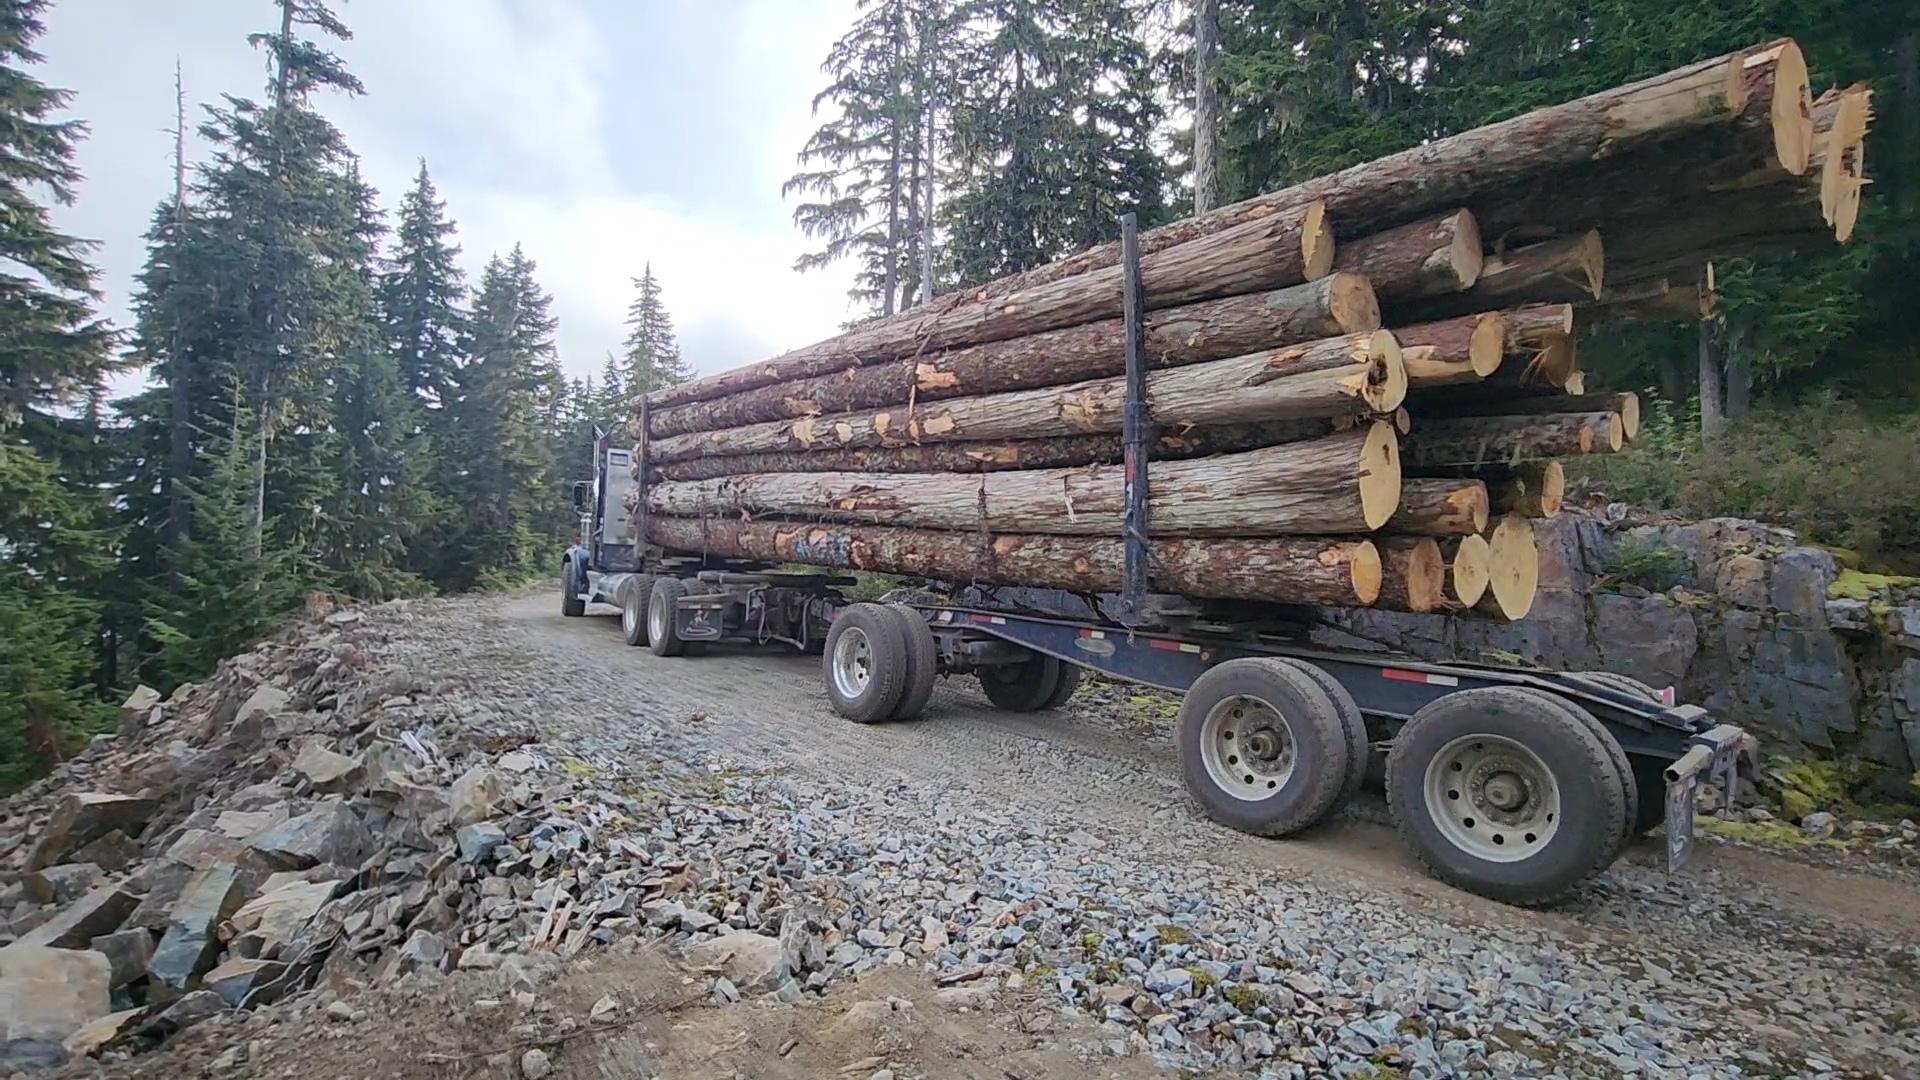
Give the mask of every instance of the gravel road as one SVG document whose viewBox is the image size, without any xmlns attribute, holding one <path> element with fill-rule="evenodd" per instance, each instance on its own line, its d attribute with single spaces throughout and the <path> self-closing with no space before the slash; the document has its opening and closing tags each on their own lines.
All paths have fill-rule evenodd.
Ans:
<svg viewBox="0 0 1920 1080">
<path fill-rule="evenodd" d="M 943 683 L 923 720 L 861 728 L 830 712 L 814 658 L 738 649 L 670 661 L 624 645 L 613 618 L 562 619 L 551 592 L 415 604 L 400 656 L 420 670 L 469 685 L 503 717 L 534 722 L 549 743 L 587 754 L 688 761 L 752 779 L 754 827 L 775 830 L 830 914 L 857 938 L 840 946 L 852 971 L 902 963 L 901 943 L 931 922 L 966 928 L 926 963 L 948 974 L 987 962 L 1013 964 L 1033 993 L 1085 1009 L 1099 1026 L 1089 1053 L 1149 1056 L 1167 1066 L 1268 1076 L 1646 1076 L 1651 1077 L 1920 1076 L 1920 885 L 1709 844 L 1685 876 L 1669 880 L 1651 846 L 1633 851 L 1578 901 L 1548 913 L 1507 909 L 1428 879 L 1400 849 L 1375 795 L 1309 837 L 1281 842 L 1252 839 L 1208 823 L 1183 793 L 1168 731 L 1149 702 L 1113 694 L 1034 717 L 992 712 L 967 679 Z"/>
</svg>

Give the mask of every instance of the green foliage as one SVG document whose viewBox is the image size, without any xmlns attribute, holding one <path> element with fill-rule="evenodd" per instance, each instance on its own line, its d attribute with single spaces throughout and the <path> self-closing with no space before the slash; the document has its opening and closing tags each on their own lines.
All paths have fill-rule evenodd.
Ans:
<svg viewBox="0 0 1920 1080">
<path fill-rule="evenodd" d="M 625 341 L 623 362 L 617 369 L 618 380 L 615 387 L 628 389 L 636 396 L 683 381 L 690 373 L 682 358 L 670 316 L 664 304 L 660 285 L 647 264 L 641 277 L 633 280 L 637 295 L 629 307 L 627 317 L 628 336 Z"/>
<path fill-rule="evenodd" d="M 1633 586 L 1653 592 L 1663 592 L 1681 583 L 1690 571 L 1690 562 L 1686 554 L 1673 546 L 1656 542 L 1629 538 L 1616 545 L 1607 560 L 1602 588 L 1616 591 L 1623 586 Z"/>
</svg>

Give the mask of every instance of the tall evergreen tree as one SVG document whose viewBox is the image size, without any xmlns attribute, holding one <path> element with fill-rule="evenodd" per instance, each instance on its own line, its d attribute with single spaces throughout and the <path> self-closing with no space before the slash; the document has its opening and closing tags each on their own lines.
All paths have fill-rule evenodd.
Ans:
<svg viewBox="0 0 1920 1080">
<path fill-rule="evenodd" d="M 630 406 L 626 373 L 619 357 L 609 352 L 602 367 L 600 381 L 597 387 L 588 379 L 586 385 L 586 398 L 589 404 L 589 414 L 594 421 L 606 426 L 625 425 Z"/>
<path fill-rule="evenodd" d="M 58 756 L 71 734 L 99 713 L 92 685 L 101 663 L 96 649 L 101 607 L 88 597 L 104 593 L 112 559 L 111 537 L 102 527 L 107 508 L 87 474 L 98 423 L 94 404 L 103 376 L 113 368 L 110 331 L 93 315 L 94 274 L 83 243 L 55 229 L 40 193 L 71 204 L 80 176 L 72 160 L 84 126 L 58 116 L 69 100 L 68 92 L 45 85 L 26 70 L 41 59 L 32 47 L 42 33 L 46 0 L 0 0 L 0 255 L 7 263 L 0 271 L 0 788 L 18 782 L 34 763 Z"/>
<path fill-rule="evenodd" d="M 682 358 L 670 316 L 664 304 L 661 288 L 648 263 L 641 278 L 633 279 L 637 294 L 629 307 L 626 325 L 629 331 L 624 344 L 623 387 L 633 394 L 641 394 L 682 381 L 690 374 Z"/>
<path fill-rule="evenodd" d="M 403 380 L 422 410 L 439 410 L 457 377 L 466 285 L 457 261 L 461 250 L 454 238 L 456 226 L 446 215 L 446 204 L 439 199 L 423 158 L 412 187 L 402 199 L 391 252 L 381 268 L 379 295 L 386 345 L 397 360 Z"/>
</svg>

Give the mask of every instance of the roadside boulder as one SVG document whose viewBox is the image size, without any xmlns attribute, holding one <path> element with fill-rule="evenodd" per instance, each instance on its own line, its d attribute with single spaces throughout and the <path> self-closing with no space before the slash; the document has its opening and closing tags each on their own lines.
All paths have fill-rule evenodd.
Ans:
<svg viewBox="0 0 1920 1080">
<path fill-rule="evenodd" d="M 324 793 L 342 793 L 355 787 L 365 780 L 365 771 L 360 760 L 334 752 L 315 739 L 304 744 L 293 765 L 294 769 L 306 778 L 316 791 Z"/>
<path fill-rule="evenodd" d="M 97 865 L 105 874 L 118 874 L 141 860 L 144 850 L 124 832 L 118 829 L 111 831 L 74 851 L 69 857 L 72 863 Z"/>
<path fill-rule="evenodd" d="M 111 968 L 111 986 L 115 988 L 127 985 L 145 976 L 154 950 L 154 941 L 149 931 L 134 928 L 92 938 L 91 949 L 107 957 Z"/>
<path fill-rule="evenodd" d="M 67 863 L 32 872 L 22 878 L 21 883 L 27 898 L 37 904 L 67 904 L 85 894 L 100 881 L 103 876 L 101 866 L 89 863 Z"/>
<path fill-rule="evenodd" d="M 110 1013 L 110 966 L 107 958 L 95 952 L 17 944 L 0 949 L 0 1070 L 55 1068 L 67 1061 L 66 1040 L 88 1024 Z"/>
<path fill-rule="evenodd" d="M 148 1011 L 144 1008 L 135 1008 L 113 1013 L 90 1022 L 68 1037 L 63 1045 L 70 1059 L 76 1059 L 98 1056 L 101 1051 L 132 1030 L 135 1025 Z"/>
<path fill-rule="evenodd" d="M 62 862 L 73 852 L 116 829 L 134 836 L 158 810 L 158 803 L 152 799 L 93 792 L 82 792 L 65 795 L 55 807 L 45 831 L 29 856 L 26 869 L 37 870 Z"/>
<path fill-rule="evenodd" d="M 481 863 L 490 860 L 497 849 L 507 842 L 506 833 L 498 826 L 484 821 L 461 828 L 455 836 L 462 861 L 470 863 Z"/>
<path fill-rule="evenodd" d="M 264 720 L 289 708 L 291 701 L 290 695 L 282 688 L 269 684 L 258 686 L 240 707 L 235 716 L 235 724 L 242 724 Z"/>
<path fill-rule="evenodd" d="M 269 1004 L 276 995 L 272 985 L 286 971 L 286 965 L 278 961 L 239 957 L 234 957 L 203 975 L 202 985 L 208 990 L 217 994 L 228 1008 L 239 1008 L 244 1004 L 255 1006 Z"/>
<path fill-rule="evenodd" d="M 302 869 L 326 863 L 350 866 L 358 865 L 374 847 L 373 838 L 360 816 L 339 799 L 329 799 L 310 812 L 291 819 L 253 839 L 249 845 L 281 869 Z"/>
<path fill-rule="evenodd" d="M 231 943 L 235 954 L 245 957 L 271 959 L 276 957 L 281 946 L 294 938 L 309 925 L 322 908 L 331 900 L 339 886 L 337 881 L 289 883 L 249 901 L 233 913 L 230 920 L 234 935 Z"/>
<path fill-rule="evenodd" d="M 245 900 L 245 892 L 239 870 L 231 865 L 220 865 L 197 871 L 188 882 L 171 911 L 168 926 L 148 965 L 152 983 L 178 994 L 183 994 L 194 986 L 199 976 L 214 965 L 220 946 L 217 930 L 221 922 L 235 912 Z"/>
<path fill-rule="evenodd" d="M 111 933 L 121 927 L 138 905 L 139 899 L 119 884 L 109 884 L 95 889 L 70 904 L 51 919 L 21 936 L 19 945 L 72 949 L 86 949 L 95 937 Z"/>
<path fill-rule="evenodd" d="M 685 950 L 685 958 L 691 966 L 722 975 L 743 990 L 774 990 L 789 979 L 789 965 L 785 950 L 778 939 L 749 931 L 734 931 L 691 946 Z"/>
<path fill-rule="evenodd" d="M 500 774 L 481 766 L 475 766 L 458 778 L 450 789 L 449 800 L 453 824 L 457 828 L 483 821 L 494 816 L 508 801 L 508 784 Z"/>
</svg>

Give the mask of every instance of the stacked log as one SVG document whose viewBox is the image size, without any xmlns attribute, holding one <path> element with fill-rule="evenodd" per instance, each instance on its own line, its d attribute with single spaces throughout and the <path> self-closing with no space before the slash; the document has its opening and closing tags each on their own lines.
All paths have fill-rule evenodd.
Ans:
<svg viewBox="0 0 1920 1080">
<path fill-rule="evenodd" d="M 1622 452 L 1638 434 L 1639 402 L 1632 394 L 1590 393 L 1576 356 L 1578 327 L 1622 319 L 1700 318 L 1711 309 L 1713 258 L 1848 238 L 1857 218 L 1871 99 L 1863 86 L 1812 97 L 1799 48 L 1783 39 L 1441 140 L 1139 234 L 1151 589 L 1193 597 L 1522 618 L 1531 607 L 1539 569 L 1531 522 L 1561 510 L 1565 456 Z M 827 565 L 946 580 L 1105 592 L 1119 590 L 1125 566 L 1127 335 L 1120 246 L 1113 243 L 956 293 L 771 360 L 662 389 L 635 402 L 637 530 L 662 551 L 710 559 Z"/>
</svg>

